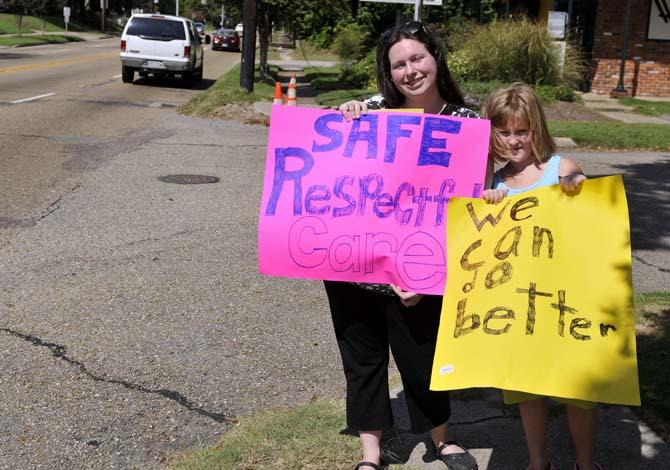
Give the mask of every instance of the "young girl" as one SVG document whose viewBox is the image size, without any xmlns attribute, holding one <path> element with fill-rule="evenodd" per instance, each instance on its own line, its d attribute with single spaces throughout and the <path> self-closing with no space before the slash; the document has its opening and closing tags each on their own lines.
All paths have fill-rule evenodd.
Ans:
<svg viewBox="0 0 670 470">
<path fill-rule="evenodd" d="M 499 203 L 503 198 L 544 186 L 559 184 L 566 193 L 577 192 L 581 184 L 586 178 L 579 167 L 574 161 L 554 154 L 556 149 L 548 130 L 545 116 L 538 97 L 530 86 L 522 83 L 515 83 L 508 87 L 494 91 L 487 100 L 484 111 L 492 126 L 490 158 L 505 165 L 494 174 L 492 188 L 484 191 L 483 197 L 489 203 Z M 530 460 L 528 470 L 550 470 L 554 469 L 547 456 L 548 405 L 545 397 L 514 391 L 504 391 L 505 404 L 518 403 L 528 447 Z M 593 403 L 576 400 L 555 398 L 566 405 L 569 427 L 573 443 L 576 449 L 577 459 L 575 470 L 602 470 L 601 466 L 593 461 L 593 440 L 596 422 L 596 410 Z"/>
</svg>

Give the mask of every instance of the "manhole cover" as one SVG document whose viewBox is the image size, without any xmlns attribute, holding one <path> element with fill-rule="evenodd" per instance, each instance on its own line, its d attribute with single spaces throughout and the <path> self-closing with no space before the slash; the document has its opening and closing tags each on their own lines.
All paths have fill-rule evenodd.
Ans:
<svg viewBox="0 0 670 470">
<path fill-rule="evenodd" d="M 220 182 L 220 178 L 213 176 L 204 175 L 182 174 L 177 174 L 175 175 L 170 175 L 162 176 L 158 178 L 161 181 L 166 183 L 183 184 L 208 184 Z"/>
</svg>

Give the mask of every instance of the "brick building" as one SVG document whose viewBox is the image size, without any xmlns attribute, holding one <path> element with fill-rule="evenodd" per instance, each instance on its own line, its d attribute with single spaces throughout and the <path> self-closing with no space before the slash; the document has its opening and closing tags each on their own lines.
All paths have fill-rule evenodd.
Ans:
<svg viewBox="0 0 670 470">
<path fill-rule="evenodd" d="M 624 77 L 624 86 L 629 95 L 638 96 L 655 96 L 670 97 L 670 0 L 632 0 L 632 10 L 630 18 L 629 31 Z M 598 2 L 595 26 L 591 70 L 591 91 L 598 93 L 610 93 L 618 84 L 622 55 L 624 28 L 624 20 L 627 0 L 608 0 Z"/>
<path fill-rule="evenodd" d="M 546 22 L 549 10 L 569 12 L 569 22 L 568 29 L 572 38 L 580 45 L 590 63 L 590 72 L 585 88 L 600 94 L 609 94 L 618 86 L 622 59 L 627 5 L 627 0 L 502 0 L 502 6 L 509 12 L 522 12 Z M 632 5 L 628 33 L 624 79 L 624 88 L 630 96 L 647 96 L 670 97 L 670 0 L 632 0 Z"/>
</svg>

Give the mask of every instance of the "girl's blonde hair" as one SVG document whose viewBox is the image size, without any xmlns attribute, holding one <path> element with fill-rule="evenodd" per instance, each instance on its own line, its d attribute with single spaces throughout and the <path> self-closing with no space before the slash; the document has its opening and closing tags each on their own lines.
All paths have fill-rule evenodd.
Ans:
<svg viewBox="0 0 670 470">
<path fill-rule="evenodd" d="M 531 132 L 532 139 L 531 144 L 534 157 L 540 163 L 547 161 L 556 152 L 556 146 L 549 132 L 544 112 L 538 96 L 530 86 L 524 83 L 516 82 L 507 87 L 498 89 L 489 95 L 484 108 L 484 116 L 491 121 L 491 135 L 489 151 L 489 155 L 499 161 L 505 161 L 502 157 L 506 152 L 506 148 L 500 134 L 497 130 L 510 122 L 515 122 L 528 127 Z"/>
</svg>

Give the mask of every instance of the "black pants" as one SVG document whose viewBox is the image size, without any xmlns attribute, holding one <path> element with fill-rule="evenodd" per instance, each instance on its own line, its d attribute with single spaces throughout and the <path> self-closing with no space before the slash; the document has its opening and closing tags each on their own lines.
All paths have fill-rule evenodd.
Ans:
<svg viewBox="0 0 670 470">
<path fill-rule="evenodd" d="M 405 395 L 408 406 L 412 432 L 422 433 L 447 421 L 450 415 L 449 393 L 429 391 L 431 371 L 439 322 L 442 296 L 426 296 L 414 307 L 405 308 L 397 297 L 371 291 L 349 283 L 324 281 L 330 305 L 336 336 L 342 359 L 347 385 L 347 423 L 349 428 L 358 431 L 370 431 L 387 429 L 393 425 L 388 385 L 389 344 L 401 376 Z"/>
</svg>

